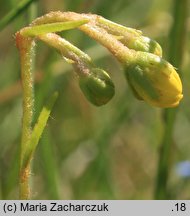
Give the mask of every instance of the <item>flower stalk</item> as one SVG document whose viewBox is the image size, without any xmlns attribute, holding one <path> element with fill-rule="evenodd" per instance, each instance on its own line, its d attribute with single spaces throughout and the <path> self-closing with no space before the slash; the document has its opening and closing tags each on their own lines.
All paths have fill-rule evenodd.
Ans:
<svg viewBox="0 0 190 216">
<path fill-rule="evenodd" d="M 30 140 L 31 134 L 31 128 L 33 113 L 34 106 L 33 91 L 33 85 L 32 64 L 32 63 L 34 43 L 33 39 L 25 37 L 23 37 L 20 33 L 16 33 L 16 41 L 20 54 L 21 69 L 21 73 L 23 93 L 23 108 L 22 129 L 22 134 L 20 150 L 20 176 L 19 189 L 20 199 L 28 199 L 30 195 L 29 183 L 30 169 L 30 164 L 27 164 L 29 165 L 23 167 L 23 162 L 25 154 L 25 152 L 28 147 L 28 141 Z"/>
<path fill-rule="evenodd" d="M 67 59 L 67 61 L 73 65 L 74 69 L 78 76 L 79 80 L 79 85 L 83 93 L 88 100 L 93 104 L 97 106 L 100 106 L 105 104 L 114 96 L 115 90 L 114 85 L 110 77 L 107 73 L 107 72 L 101 69 L 96 67 L 89 56 L 73 45 L 69 42 L 62 38 L 56 34 L 52 33 L 51 33 L 43 35 L 39 35 L 38 38 L 50 46 L 54 48 L 60 52 L 62 56 Z"/>
</svg>

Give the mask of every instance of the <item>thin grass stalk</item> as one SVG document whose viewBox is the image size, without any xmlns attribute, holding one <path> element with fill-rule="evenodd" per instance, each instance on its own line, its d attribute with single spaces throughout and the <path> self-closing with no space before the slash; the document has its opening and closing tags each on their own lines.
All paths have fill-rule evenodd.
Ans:
<svg viewBox="0 0 190 216">
<path fill-rule="evenodd" d="M 169 196 L 168 183 L 169 173 L 171 157 L 171 150 L 173 146 L 173 132 L 175 124 L 176 116 L 178 108 L 170 108 L 164 110 L 163 115 L 164 113 L 164 132 L 159 155 L 156 184 L 155 191 L 155 199 L 167 199 L 172 198 Z M 172 27 L 170 32 L 169 39 L 170 44 L 169 49 L 168 57 L 170 62 L 177 68 L 181 77 L 182 63 L 183 58 L 185 43 L 186 27 L 187 15 L 189 0 L 174 0 L 174 9 L 173 16 L 174 18 Z"/>
<path fill-rule="evenodd" d="M 37 1 L 35 0 L 23 0 L 9 12 L 0 20 L 0 31 L 2 30 L 12 21 L 24 11 L 32 2 Z"/>
</svg>

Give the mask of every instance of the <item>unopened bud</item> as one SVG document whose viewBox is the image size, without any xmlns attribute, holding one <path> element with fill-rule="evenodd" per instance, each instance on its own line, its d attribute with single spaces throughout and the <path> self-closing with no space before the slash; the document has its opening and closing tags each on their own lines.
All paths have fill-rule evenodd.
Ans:
<svg viewBox="0 0 190 216">
<path fill-rule="evenodd" d="M 128 47 L 135 50 L 140 51 L 151 53 L 156 55 L 162 57 L 162 49 L 160 45 L 154 40 L 147 37 L 141 36 L 135 38 L 131 41 L 129 41 Z"/>
<path fill-rule="evenodd" d="M 136 64 L 127 67 L 126 72 L 127 78 L 130 84 L 138 97 L 142 99 L 148 103 L 154 106 L 166 108 L 169 107 L 174 107 L 178 105 L 180 101 L 183 97 L 182 90 L 182 84 L 179 76 L 172 65 L 166 61 L 154 55 L 150 55 L 150 60 L 148 55 L 148 53 L 143 59 Z"/>
<path fill-rule="evenodd" d="M 97 106 L 100 106 L 105 104 L 109 101 L 111 100 L 114 95 L 115 91 L 114 85 L 110 77 L 104 70 L 97 68 L 92 68 L 94 69 L 90 70 L 90 73 L 79 77 L 79 84 L 82 91 L 88 100 L 93 104 Z"/>
<path fill-rule="evenodd" d="M 157 55 L 161 57 L 162 55 L 162 49 L 161 47 L 156 41 L 142 35 L 142 32 L 133 28 L 126 27 L 119 24 L 115 23 L 100 16 L 97 16 L 89 15 L 95 17 L 96 20 L 96 24 L 107 31 L 110 35 L 111 34 L 116 37 L 116 39 L 120 41 L 126 46 L 130 49 L 135 49 L 133 50 L 147 52 Z"/>
</svg>

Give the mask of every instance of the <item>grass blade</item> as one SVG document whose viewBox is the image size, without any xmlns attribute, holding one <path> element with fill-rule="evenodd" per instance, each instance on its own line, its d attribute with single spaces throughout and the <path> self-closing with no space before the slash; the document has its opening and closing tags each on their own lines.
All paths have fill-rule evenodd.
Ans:
<svg viewBox="0 0 190 216">
<path fill-rule="evenodd" d="M 21 13 L 33 2 L 37 0 L 24 0 L 22 1 L 9 12 L 8 13 L 8 14 L 3 17 L 0 21 L 0 31 L 4 28 Z"/>
<path fill-rule="evenodd" d="M 22 167 L 26 167 L 29 163 L 36 148 L 38 144 L 40 138 L 47 123 L 47 121 L 50 115 L 50 113 L 56 100 L 58 96 L 58 94 L 56 91 L 50 98 L 47 104 L 47 105 L 44 106 L 40 114 L 37 122 L 35 125 L 31 135 L 31 138 L 28 144 L 27 150 L 24 155 L 23 164 L 22 162 Z"/>
<path fill-rule="evenodd" d="M 36 36 L 52 32 L 58 32 L 75 28 L 80 26 L 88 22 L 88 20 L 84 19 L 80 20 L 74 21 L 63 22 L 61 22 L 46 24 L 38 25 L 36 26 L 26 27 L 21 30 L 21 34 L 24 36 L 29 36 L 27 37 Z"/>
</svg>

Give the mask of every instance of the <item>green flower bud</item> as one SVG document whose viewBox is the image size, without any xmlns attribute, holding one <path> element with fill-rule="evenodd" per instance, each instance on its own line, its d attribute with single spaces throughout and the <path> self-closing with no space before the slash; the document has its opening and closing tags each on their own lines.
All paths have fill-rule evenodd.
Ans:
<svg viewBox="0 0 190 216">
<path fill-rule="evenodd" d="M 178 105 L 180 101 L 183 97 L 182 90 L 182 84 L 178 74 L 172 65 L 166 61 L 162 59 L 157 56 L 150 54 L 146 54 L 143 58 L 139 59 L 138 64 L 129 65 L 126 69 L 126 75 L 130 85 L 138 98 L 142 99 L 148 103 L 154 106 L 165 108 L 170 107 L 174 107 Z M 139 57 L 138 54 L 142 54 L 142 52 L 137 54 L 137 58 Z"/>
<path fill-rule="evenodd" d="M 111 34 L 116 37 L 116 39 L 120 41 L 126 46 L 130 49 L 135 49 L 133 50 L 147 52 L 157 55 L 161 57 L 162 55 L 162 49 L 161 47 L 156 41 L 149 38 L 143 36 L 141 31 L 131 28 L 123 26 L 119 24 L 115 23 L 100 16 L 95 16 L 96 24 L 107 31 L 110 35 Z M 93 16 L 95 15 L 91 15 L 89 16 Z"/>
<path fill-rule="evenodd" d="M 110 77 L 104 70 L 97 68 L 92 68 L 94 69 L 90 70 L 90 73 L 79 77 L 79 84 L 82 91 L 88 100 L 93 104 L 97 106 L 100 106 L 105 104 L 109 101 L 110 101 L 113 96 L 114 96 L 115 90 L 114 85 Z"/>
<path fill-rule="evenodd" d="M 129 44 L 125 44 L 130 48 L 138 51 L 141 51 L 151 53 L 156 55 L 162 57 L 162 49 L 160 45 L 154 40 L 151 39 L 147 37 L 141 36 L 133 38 L 132 39 L 132 40 L 127 43 Z"/>
<path fill-rule="evenodd" d="M 160 45 L 154 40 L 151 39 L 147 37 L 141 36 L 134 36 L 129 34 L 125 34 L 127 35 L 120 36 L 119 35 L 117 39 L 119 40 L 126 46 L 130 49 L 132 49 L 136 51 L 140 51 L 154 54 L 158 56 L 162 57 L 162 49 Z"/>
</svg>

